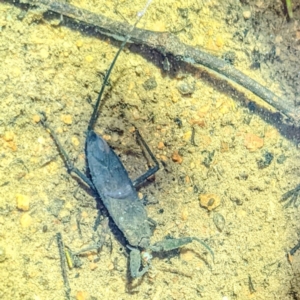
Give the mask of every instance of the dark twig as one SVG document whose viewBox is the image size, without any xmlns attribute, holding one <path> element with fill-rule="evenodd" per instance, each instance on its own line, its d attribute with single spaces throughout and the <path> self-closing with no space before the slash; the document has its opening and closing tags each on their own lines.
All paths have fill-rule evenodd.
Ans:
<svg viewBox="0 0 300 300">
<path fill-rule="evenodd" d="M 252 294 L 256 292 L 256 291 L 253 284 L 252 279 L 250 275 L 248 275 L 248 281 L 250 294 Z"/>
<path fill-rule="evenodd" d="M 155 49 L 164 55 L 172 55 L 178 60 L 193 64 L 200 64 L 220 74 L 225 76 L 230 80 L 235 82 L 252 92 L 284 115 L 292 119 L 295 123 L 300 121 L 300 110 L 293 107 L 289 107 L 288 103 L 254 80 L 248 77 L 223 60 L 211 55 L 191 46 L 182 43 L 175 35 L 165 32 L 156 32 L 134 28 L 129 24 L 114 21 L 104 16 L 97 14 L 88 11 L 74 6 L 70 4 L 51 0 L 23 0 L 23 2 L 44 7 L 46 9 L 88 24 L 93 26 L 100 32 L 105 35 L 113 38 L 122 42 L 131 30 L 131 36 L 129 42 L 149 47 Z"/>
<path fill-rule="evenodd" d="M 66 266 L 66 260 L 65 256 L 64 245 L 62 239 L 61 233 L 57 233 L 56 235 L 57 243 L 59 251 L 61 267 L 64 284 L 65 290 L 66 299 L 70 299 L 70 295 L 71 289 L 69 284 Z"/>
</svg>

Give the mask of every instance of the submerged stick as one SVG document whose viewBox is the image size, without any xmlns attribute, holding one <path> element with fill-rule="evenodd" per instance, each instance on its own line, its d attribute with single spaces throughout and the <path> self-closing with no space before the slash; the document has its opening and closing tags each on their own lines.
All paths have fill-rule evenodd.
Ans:
<svg viewBox="0 0 300 300">
<path fill-rule="evenodd" d="M 146 46 L 155 49 L 165 56 L 172 55 L 177 59 L 192 64 L 200 64 L 224 76 L 228 79 L 242 86 L 252 92 L 281 113 L 296 122 L 300 122 L 300 111 L 289 107 L 285 101 L 266 88 L 236 69 L 225 61 L 191 46 L 182 43 L 175 35 L 165 32 L 156 32 L 135 28 L 131 31 L 132 27 L 128 24 L 114 21 L 102 15 L 93 13 L 84 9 L 78 8 L 70 4 L 52 0 L 22 0 L 22 2 L 45 7 L 46 9 L 93 26 L 102 34 L 123 42 L 129 31 L 131 32 L 131 36 L 128 42 Z"/>
<path fill-rule="evenodd" d="M 66 298 L 67 299 L 69 300 L 70 299 L 70 295 L 71 289 L 69 284 L 67 271 L 66 266 L 66 259 L 65 255 L 64 246 L 62 239 L 61 233 L 58 232 L 56 235 L 57 243 L 59 251 L 60 259 L 62 274 L 64 285 L 65 292 Z"/>
</svg>

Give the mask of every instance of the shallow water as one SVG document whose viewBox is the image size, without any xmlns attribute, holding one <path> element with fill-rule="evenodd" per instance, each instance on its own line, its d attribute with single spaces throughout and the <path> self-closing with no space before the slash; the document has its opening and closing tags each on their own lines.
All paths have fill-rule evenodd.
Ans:
<svg viewBox="0 0 300 300">
<path fill-rule="evenodd" d="M 299 281 L 300 255 L 297 251 L 290 262 L 286 253 L 298 242 L 299 208 L 291 207 L 284 209 L 280 201 L 282 194 L 299 184 L 299 129 L 287 129 L 262 115 L 247 102 L 261 100 L 241 88 L 228 86 L 226 81 L 200 67 L 196 70 L 179 64 L 171 75 L 160 68 L 161 58 L 152 53 L 139 54 L 139 49 L 130 45 L 120 56 L 111 77 L 96 129 L 118 153 L 133 180 L 147 170 L 147 162 L 135 140 L 131 127 L 136 126 L 161 164 L 161 168 L 152 180 L 139 190 L 140 196 L 146 196 L 148 215 L 158 223 L 151 242 L 160 241 L 165 237 L 197 236 L 206 242 L 215 253 L 215 261 L 200 244 L 192 243 L 175 252 L 153 258 L 151 270 L 142 279 L 130 280 L 128 276 L 128 255 L 124 246 L 108 228 L 98 229 L 105 234 L 105 243 L 99 253 L 93 252 L 81 256 L 82 266 L 68 271 L 72 299 L 275 299 L 299 299 Z M 0 2 L 0 94 L 1 98 L 0 147 L 0 247 L 5 253 L 4 261 L 0 261 L 0 299 L 65 299 L 65 294 L 55 234 L 61 232 L 65 244 L 74 251 L 84 248 L 96 240 L 93 229 L 97 216 L 96 201 L 89 189 L 68 174 L 62 159 L 50 135 L 38 122 L 38 113 L 43 111 L 75 165 L 85 171 L 84 140 L 92 105 L 102 84 L 102 78 L 116 52 L 118 44 L 60 24 L 58 18 L 44 18 L 39 10 L 25 10 L 5 2 Z M 269 89 L 292 102 L 297 102 L 299 74 L 299 9 L 294 12 L 295 19 L 287 23 L 281 4 L 273 1 L 220 4 L 216 1 L 154 1 L 138 27 L 159 31 L 173 31 L 185 43 L 199 47 L 219 57 L 231 51 L 235 55 L 234 66 Z M 132 23 L 142 4 L 137 1 L 106 2 L 78 1 L 73 4 L 120 21 L 127 20 Z M 209 209 L 200 205 L 214 198 Z M 192 92 L 187 95 L 182 92 L 187 86 Z"/>
</svg>

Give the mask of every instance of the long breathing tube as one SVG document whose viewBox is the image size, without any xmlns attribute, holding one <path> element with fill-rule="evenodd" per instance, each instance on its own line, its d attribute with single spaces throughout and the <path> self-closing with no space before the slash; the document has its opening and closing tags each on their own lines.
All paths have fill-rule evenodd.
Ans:
<svg viewBox="0 0 300 300">
<path fill-rule="evenodd" d="M 112 62 L 109 68 L 104 77 L 101 89 L 97 98 L 96 104 L 95 104 L 93 112 L 89 122 L 88 129 L 88 131 L 93 130 L 95 123 L 97 119 L 98 111 L 104 90 L 110 76 L 112 70 L 114 66 L 119 55 L 131 37 L 131 34 L 133 30 L 134 30 L 138 23 L 144 15 L 152 1 L 153 0 L 148 0 L 145 5 L 143 9 L 136 14 L 138 18 L 132 27 L 131 31 L 128 34 L 125 38 L 121 45 Z"/>
</svg>

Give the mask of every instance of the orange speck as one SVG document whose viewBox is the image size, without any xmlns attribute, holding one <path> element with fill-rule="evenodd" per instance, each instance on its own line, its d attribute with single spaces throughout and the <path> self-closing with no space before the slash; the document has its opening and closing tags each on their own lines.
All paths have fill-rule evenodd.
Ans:
<svg viewBox="0 0 300 300">
<path fill-rule="evenodd" d="M 89 296 L 87 292 L 85 291 L 78 291 L 76 294 L 76 300 L 87 300 Z"/>
<path fill-rule="evenodd" d="M 210 211 L 214 209 L 220 205 L 221 201 L 220 197 L 218 195 L 214 194 L 200 194 L 199 196 L 200 204 L 201 206 L 206 208 Z"/>
<path fill-rule="evenodd" d="M 88 218 L 89 215 L 88 214 L 86 211 L 82 211 L 81 213 L 81 217 L 85 219 Z"/>
<path fill-rule="evenodd" d="M 13 132 L 5 132 L 3 136 L 3 139 L 7 142 L 13 141 L 15 136 Z"/>
<path fill-rule="evenodd" d="M 76 45 L 79 49 L 80 48 L 83 46 L 83 41 L 82 40 L 78 40 L 77 42 L 76 40 Z"/>
<path fill-rule="evenodd" d="M 227 142 L 221 141 L 220 149 L 221 153 L 228 152 L 229 150 L 229 144 Z"/>
<path fill-rule="evenodd" d="M 190 119 L 189 122 L 191 125 L 197 125 L 201 127 L 205 127 L 205 125 L 206 125 L 204 120 L 202 119 Z"/>
<path fill-rule="evenodd" d="M 90 269 L 93 271 L 94 270 L 98 267 L 96 263 L 90 263 Z"/>
<path fill-rule="evenodd" d="M 245 136 L 244 143 L 245 147 L 251 152 L 253 152 L 263 147 L 264 143 L 264 140 L 256 135 L 251 133 L 247 133 Z"/>
<path fill-rule="evenodd" d="M 63 115 L 62 114 L 61 119 L 65 124 L 70 125 L 72 124 L 72 116 L 70 115 Z"/>
<path fill-rule="evenodd" d="M 160 150 L 162 150 L 164 147 L 165 146 L 163 142 L 161 140 L 158 144 L 157 148 Z"/>
<path fill-rule="evenodd" d="M 185 183 L 188 184 L 190 183 L 190 178 L 187 174 L 185 178 Z"/>
<path fill-rule="evenodd" d="M 216 42 L 216 46 L 220 48 L 222 48 L 224 45 L 224 41 L 221 37 L 217 37 Z"/>
<path fill-rule="evenodd" d="M 163 155 L 162 156 L 161 154 L 160 159 L 165 162 L 168 160 L 167 156 Z"/>
<path fill-rule="evenodd" d="M 210 145 L 212 141 L 211 137 L 207 135 L 203 135 L 201 138 L 200 142 L 202 146 L 202 147 L 206 148 Z"/>
<path fill-rule="evenodd" d="M 178 163 L 181 164 L 183 160 L 182 156 L 180 156 L 177 150 L 173 153 L 172 158 L 173 161 Z"/>
<path fill-rule="evenodd" d="M 13 151 L 15 152 L 17 149 L 17 147 L 14 141 L 9 141 L 11 142 L 7 142 L 7 146 Z"/>
<path fill-rule="evenodd" d="M 105 141 L 110 141 L 111 140 L 111 136 L 107 134 L 105 134 L 102 136 Z"/>
<path fill-rule="evenodd" d="M 293 260 L 293 256 L 289 253 L 287 253 L 287 257 L 290 264 L 292 264 Z"/>
<path fill-rule="evenodd" d="M 130 127 L 129 132 L 131 133 L 135 132 L 136 128 L 134 127 Z"/>
<path fill-rule="evenodd" d="M 22 211 L 27 211 L 29 210 L 29 206 L 30 200 L 28 196 L 21 194 L 16 194 L 17 208 Z"/>
<path fill-rule="evenodd" d="M 34 123 L 39 123 L 41 118 L 40 117 L 40 116 L 36 114 L 36 115 L 33 116 L 32 119 Z"/>
</svg>

